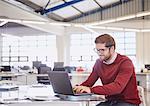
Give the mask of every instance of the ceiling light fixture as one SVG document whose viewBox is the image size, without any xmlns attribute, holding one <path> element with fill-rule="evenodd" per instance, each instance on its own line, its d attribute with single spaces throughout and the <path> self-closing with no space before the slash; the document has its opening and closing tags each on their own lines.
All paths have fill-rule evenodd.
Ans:
<svg viewBox="0 0 150 106">
<path fill-rule="evenodd" d="M 0 23 L 0 26 L 2 26 L 6 24 L 7 22 L 8 24 L 8 21 L 4 21 Z"/>
<path fill-rule="evenodd" d="M 1 33 L 1 36 L 6 37 L 11 37 L 20 39 L 22 37 L 16 36 L 11 34 Z"/>
<path fill-rule="evenodd" d="M 55 23 L 53 22 L 48 23 L 51 25 L 62 26 L 64 26 L 68 27 L 72 25 L 68 23 L 66 23 L 58 22 L 60 23 L 56 22 Z"/>
<path fill-rule="evenodd" d="M 106 27 L 106 29 L 111 30 L 124 31 L 124 28 L 112 27 Z"/>
<path fill-rule="evenodd" d="M 148 30 L 147 28 L 147 30 L 133 29 L 126 28 L 116 27 L 105 27 L 93 26 L 89 26 L 89 28 L 96 29 L 109 30 L 119 31 L 123 31 L 136 32 L 142 32 L 146 31 L 144 32 L 149 31 L 150 33 L 150 29 Z"/>
<path fill-rule="evenodd" d="M 116 18 L 116 21 L 121 21 L 134 18 L 137 16 L 135 15 L 127 15 L 129 16 L 124 16 Z"/>
<path fill-rule="evenodd" d="M 35 24 L 46 24 L 47 22 L 42 21 L 38 21 L 26 20 L 22 20 L 22 23 L 26 23 Z"/>
<path fill-rule="evenodd" d="M 150 32 L 150 29 L 142 29 L 141 32 Z"/>
<path fill-rule="evenodd" d="M 145 12 L 141 12 L 134 14 L 124 16 L 113 18 L 115 19 L 103 20 L 99 21 L 90 23 L 85 24 L 87 25 L 98 25 L 111 23 L 115 22 L 122 21 L 135 18 L 138 17 L 140 17 L 150 15 L 150 11 L 143 11 Z"/>
<path fill-rule="evenodd" d="M 87 26 L 90 25 L 98 25 L 105 24 L 109 23 L 116 22 L 116 19 L 109 19 L 111 20 L 106 20 L 97 22 L 86 24 Z"/>
<path fill-rule="evenodd" d="M 1 21 L 13 22 L 20 23 L 21 21 L 22 20 L 14 19 L 8 19 L 0 18 L 0 22 Z"/>
<path fill-rule="evenodd" d="M 81 27 L 88 31 L 97 35 L 99 34 L 99 33 L 90 28 L 89 28 L 86 26 L 82 25 Z"/>
<path fill-rule="evenodd" d="M 86 27 L 97 29 L 106 29 L 106 27 L 96 26 L 88 26 Z"/>
<path fill-rule="evenodd" d="M 136 14 L 136 17 L 140 17 L 150 15 L 150 11 L 144 11 L 146 12 L 141 12 Z"/>
<path fill-rule="evenodd" d="M 134 32 L 140 32 L 140 30 L 138 29 L 133 29 L 125 28 L 124 31 L 128 31 L 131 32 L 129 31 Z"/>
</svg>

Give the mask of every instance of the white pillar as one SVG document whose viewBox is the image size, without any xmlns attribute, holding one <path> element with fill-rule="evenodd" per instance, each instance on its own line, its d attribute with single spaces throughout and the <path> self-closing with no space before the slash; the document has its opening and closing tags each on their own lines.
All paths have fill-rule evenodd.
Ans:
<svg viewBox="0 0 150 106">
<path fill-rule="evenodd" d="M 58 61 L 61 61 L 65 63 L 64 65 L 69 65 L 70 63 L 70 35 L 68 31 L 66 30 L 65 30 L 62 36 L 56 36 L 56 46 L 57 44 L 56 48 L 57 46 L 57 51 Z"/>
<path fill-rule="evenodd" d="M 2 36 L 0 36 L 0 65 L 2 65 L 1 59 L 2 55 L 2 47 L 3 41 L 2 40 Z"/>
<path fill-rule="evenodd" d="M 65 43 L 64 53 L 65 53 L 64 57 L 65 63 L 66 65 L 70 65 L 70 45 L 71 47 L 70 40 L 70 34 L 66 32 L 65 35 L 64 39 L 65 39 L 64 45 Z"/>
<path fill-rule="evenodd" d="M 64 62 L 64 36 L 56 36 L 56 40 L 57 54 L 57 61 L 60 62 Z"/>
</svg>

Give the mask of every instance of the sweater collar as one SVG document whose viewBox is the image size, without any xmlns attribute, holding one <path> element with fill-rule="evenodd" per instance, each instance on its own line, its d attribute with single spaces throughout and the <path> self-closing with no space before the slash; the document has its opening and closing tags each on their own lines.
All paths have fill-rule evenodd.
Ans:
<svg viewBox="0 0 150 106">
<path fill-rule="evenodd" d="M 115 51 L 111 59 L 112 60 L 106 61 L 104 61 L 102 62 L 108 65 L 113 63 L 117 57 L 117 53 Z"/>
</svg>

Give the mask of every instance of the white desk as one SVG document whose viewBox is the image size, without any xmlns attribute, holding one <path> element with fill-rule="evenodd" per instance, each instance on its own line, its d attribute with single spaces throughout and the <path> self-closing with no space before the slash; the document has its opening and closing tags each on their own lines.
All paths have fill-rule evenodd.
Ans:
<svg viewBox="0 0 150 106">
<path fill-rule="evenodd" d="M 18 98 L 21 99 L 28 97 L 30 98 L 34 98 L 38 96 L 46 96 L 51 97 L 47 100 L 49 101 L 29 101 L 31 100 L 25 101 L 22 100 L 18 101 L 11 101 L 3 102 L 8 106 L 42 106 L 40 105 L 45 106 L 55 106 L 53 105 L 58 106 L 90 106 L 94 104 L 92 103 L 96 103 L 96 104 L 100 102 L 101 101 L 92 101 L 88 100 L 84 101 L 62 101 L 62 100 L 55 97 L 54 98 L 54 94 L 51 86 L 49 85 L 41 87 L 38 87 L 42 85 L 35 85 L 33 86 L 19 86 L 19 89 L 18 94 L 15 95 L 18 95 Z"/>
</svg>

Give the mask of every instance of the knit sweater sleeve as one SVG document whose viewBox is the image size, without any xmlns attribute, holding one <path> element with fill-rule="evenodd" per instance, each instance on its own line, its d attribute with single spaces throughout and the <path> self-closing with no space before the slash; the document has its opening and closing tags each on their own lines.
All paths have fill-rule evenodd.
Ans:
<svg viewBox="0 0 150 106">
<path fill-rule="evenodd" d="M 99 77 L 96 71 L 96 65 L 97 67 L 96 63 L 93 68 L 93 70 L 91 74 L 89 76 L 86 81 L 84 81 L 81 85 L 83 86 L 92 87 L 98 79 Z"/>
<path fill-rule="evenodd" d="M 91 88 L 91 92 L 94 93 L 104 95 L 113 95 L 121 93 L 124 89 L 129 81 L 133 73 L 134 69 L 133 65 L 131 61 L 132 60 L 127 59 L 120 64 L 119 72 L 117 76 L 113 82 L 102 86 L 95 86 Z"/>
</svg>

